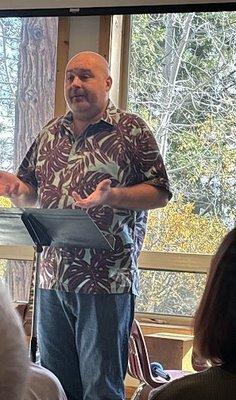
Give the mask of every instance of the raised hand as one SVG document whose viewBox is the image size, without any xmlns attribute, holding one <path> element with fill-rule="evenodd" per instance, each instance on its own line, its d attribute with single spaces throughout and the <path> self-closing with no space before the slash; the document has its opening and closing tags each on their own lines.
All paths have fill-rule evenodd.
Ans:
<svg viewBox="0 0 236 400">
<path fill-rule="evenodd" d="M 2 171 L 0 171 L 0 196 L 9 197 L 11 198 L 13 196 L 20 196 L 20 179 L 18 178 L 13 174 L 8 172 Z"/>
<path fill-rule="evenodd" d="M 111 184 L 111 180 L 109 179 L 105 179 L 99 183 L 98 184 L 95 191 L 85 199 L 81 198 L 81 197 L 78 193 L 74 192 L 72 194 L 75 201 L 74 206 L 75 208 L 76 206 L 87 209 L 95 206 L 107 204 L 109 196 L 112 190 L 110 186 Z"/>
</svg>

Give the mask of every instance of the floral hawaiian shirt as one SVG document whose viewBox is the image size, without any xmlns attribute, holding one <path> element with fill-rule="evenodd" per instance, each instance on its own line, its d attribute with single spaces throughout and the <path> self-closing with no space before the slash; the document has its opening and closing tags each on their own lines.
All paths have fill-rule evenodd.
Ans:
<svg viewBox="0 0 236 400">
<path fill-rule="evenodd" d="M 33 186 L 38 193 L 39 208 L 71 208 L 74 201 L 72 195 L 72 191 L 77 191 L 82 197 L 86 197 L 94 191 L 98 182 L 108 178 L 112 180 L 112 186 L 129 186 L 141 183 L 145 183 L 167 191 L 170 197 L 168 178 L 156 141 L 144 121 L 136 115 L 119 110 L 109 101 L 107 108 L 102 119 L 98 122 L 88 126 L 82 134 L 78 136 L 73 135 L 73 116 L 71 112 L 48 123 L 35 140 L 19 167 L 18 176 L 21 180 Z M 147 211 L 136 211 L 125 209 L 114 209 L 108 206 L 99 206 L 86 210 L 90 216 L 103 233 L 112 234 L 115 240 L 114 251 L 84 248 L 59 248 L 49 247 L 45 248 L 40 273 L 40 288 L 52 289 L 90 294 L 129 293 L 138 294 L 138 278 L 137 259 L 141 250 L 145 234 L 147 215 Z"/>
</svg>

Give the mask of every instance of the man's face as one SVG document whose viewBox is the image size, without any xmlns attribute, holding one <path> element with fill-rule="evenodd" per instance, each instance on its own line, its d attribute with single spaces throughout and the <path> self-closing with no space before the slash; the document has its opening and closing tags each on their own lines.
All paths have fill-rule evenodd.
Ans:
<svg viewBox="0 0 236 400">
<path fill-rule="evenodd" d="M 70 61 L 67 67 L 65 77 L 65 97 L 69 107 L 75 116 L 84 121 L 92 119 L 103 112 L 107 106 L 108 95 L 111 85 L 111 79 L 108 73 L 107 65 L 103 59 L 93 55 L 79 55 Z"/>
</svg>

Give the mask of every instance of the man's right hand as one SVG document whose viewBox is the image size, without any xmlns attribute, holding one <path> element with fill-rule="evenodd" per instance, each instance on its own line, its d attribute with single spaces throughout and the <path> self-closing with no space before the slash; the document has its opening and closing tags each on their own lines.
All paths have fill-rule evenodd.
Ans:
<svg viewBox="0 0 236 400">
<path fill-rule="evenodd" d="M 30 207 L 35 205 L 37 201 L 37 194 L 34 188 L 20 180 L 18 177 L 11 173 L 3 171 L 0 171 L 0 196 L 2 196 L 10 198 L 15 206 L 23 207 L 26 206 L 30 206 Z"/>
<path fill-rule="evenodd" d="M 22 194 L 20 189 L 21 187 L 21 182 L 19 178 L 18 178 L 13 174 L 8 172 L 2 171 L 0 171 L 0 196 L 9 197 L 9 198 L 13 197 L 17 197 L 21 195 Z"/>
</svg>

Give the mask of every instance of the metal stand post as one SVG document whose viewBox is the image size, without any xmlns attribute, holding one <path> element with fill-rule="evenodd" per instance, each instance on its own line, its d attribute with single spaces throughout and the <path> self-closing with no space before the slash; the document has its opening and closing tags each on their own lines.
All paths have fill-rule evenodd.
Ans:
<svg viewBox="0 0 236 400">
<path fill-rule="evenodd" d="M 41 254 L 43 250 L 42 246 L 37 244 L 35 248 L 36 252 L 35 261 L 35 269 L 34 286 L 33 301 L 32 322 L 31 332 L 30 351 L 30 355 L 32 362 L 36 363 L 37 343 L 37 292 L 39 281 L 39 272 L 40 268 Z"/>
</svg>

